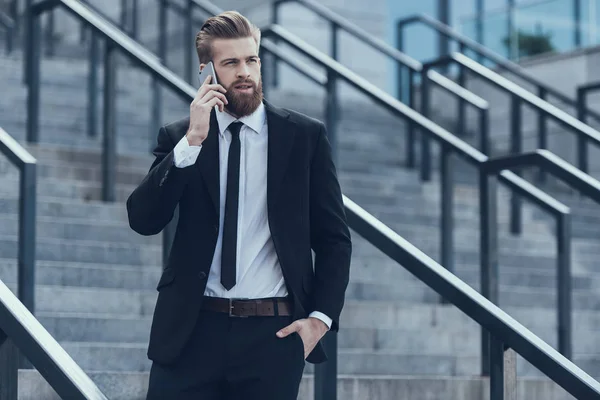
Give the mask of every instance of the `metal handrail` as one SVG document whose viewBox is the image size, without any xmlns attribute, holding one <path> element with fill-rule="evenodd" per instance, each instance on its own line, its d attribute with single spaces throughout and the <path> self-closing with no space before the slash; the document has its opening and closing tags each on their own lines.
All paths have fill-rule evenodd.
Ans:
<svg viewBox="0 0 600 400">
<path fill-rule="evenodd" d="M 600 82 L 592 82 L 580 85 L 576 88 L 577 107 L 577 115 L 578 119 L 585 123 L 589 115 L 589 111 L 587 103 L 587 96 L 592 92 L 600 90 Z M 587 149 L 579 150 L 580 151 L 585 152 Z"/>
<path fill-rule="evenodd" d="M 331 25 L 332 30 L 331 57 L 337 61 L 337 31 L 341 30 L 349 34 L 375 50 L 397 62 L 399 66 L 406 68 L 408 72 L 409 91 L 406 102 L 410 107 L 415 108 L 414 94 L 412 83 L 423 70 L 423 66 L 421 62 L 399 51 L 382 40 L 376 37 L 314 0 L 277 0 L 272 3 L 273 11 L 273 23 L 277 24 L 278 8 L 285 3 L 291 3 L 298 4 L 311 11 L 328 21 Z M 475 104 L 481 104 L 481 100 L 478 96 L 457 84 L 450 79 L 433 70 L 428 70 L 427 75 L 431 81 L 455 97 L 459 100 L 460 115 L 464 117 L 464 110 L 466 103 Z M 186 17 L 186 36 L 184 40 L 189 41 L 193 36 L 191 25 L 193 18 L 191 7 L 193 6 L 198 8 L 208 15 L 215 15 L 218 8 L 208 0 L 187 0 L 187 8 L 183 8 L 170 0 L 159 0 L 162 7 L 169 7 L 181 15 Z M 408 128 L 406 140 L 406 163 L 409 168 L 416 166 L 415 135 L 412 124 Z M 190 69 L 191 63 L 191 52 L 184 52 L 185 77 L 190 82 L 192 74 Z M 278 78 L 276 64 L 281 59 L 276 58 L 271 71 L 271 82 L 277 83 Z M 465 118 L 459 118 L 459 130 L 464 122 Z M 166 27 L 161 24 L 162 33 L 166 31 Z M 400 100 L 402 91 L 398 90 L 398 97 Z M 191 42 L 189 48 L 195 47 Z M 164 53 L 160 58 L 165 59 Z"/>
<path fill-rule="evenodd" d="M 197 91 L 158 62 L 134 41 L 116 28 L 74 0 L 47 0 L 33 7 L 32 41 L 31 60 L 35 66 L 30 68 L 31 78 L 30 82 L 37 82 L 39 87 L 39 52 L 36 48 L 39 33 L 36 22 L 40 13 L 55 6 L 60 5 L 79 19 L 86 22 L 100 36 L 107 40 L 107 53 L 105 57 L 105 136 L 103 154 L 105 173 L 108 167 L 114 167 L 113 159 L 115 155 L 114 142 L 115 113 L 114 90 L 114 50 L 120 50 L 140 67 L 150 73 L 154 78 L 170 87 L 182 98 L 190 102 Z M 278 40 L 287 42 L 306 56 L 327 69 L 327 87 L 331 88 L 338 78 L 348 82 L 387 109 L 411 122 L 426 134 L 442 143 L 447 154 L 454 153 L 479 166 L 489 158 L 469 145 L 363 79 L 301 41 L 280 27 L 272 26 L 263 30 L 265 37 L 275 35 Z M 523 355 L 536 366 L 540 361 L 555 360 L 539 366 L 541 370 L 545 371 L 569 392 L 600 396 L 600 389 L 596 390 L 595 381 L 589 384 L 589 377 L 570 362 L 562 358 L 556 359 L 554 354 L 532 351 Z M 502 342 L 493 342 L 491 346 L 491 361 L 494 367 L 491 371 L 493 400 L 502 390 L 502 356 L 504 349 Z M 498 249 L 493 240 L 488 240 L 484 247 L 486 256 L 482 264 L 482 269 L 493 272 L 496 268 L 494 254 Z M 29 109 L 35 112 L 27 118 L 36 121 L 39 102 L 39 89 L 30 87 L 30 100 Z M 494 332 L 505 343 L 510 343 L 515 337 L 510 330 Z M 335 90 L 328 91 L 328 115 L 333 114 L 335 94 Z M 335 132 L 335 117 L 327 117 L 328 131 Z M 456 295 L 443 290 L 439 292 L 452 302 L 456 303 Z M 269 51 L 270 43 L 267 37 L 261 45 L 261 51 Z M 491 206 L 493 202 L 487 201 L 489 215 L 496 215 L 495 208 Z M 504 170 L 500 175 L 518 180 L 514 174 Z M 489 184 L 485 192 L 488 200 L 494 197 Z M 105 187 L 114 186 L 114 180 L 104 178 Z M 436 277 L 424 277 L 424 281 L 428 283 Z M 479 319 L 491 320 L 489 315 L 485 315 Z M 375 242 L 377 246 L 385 250 L 383 244 Z M 31 126 L 36 127 L 37 122 L 33 122 Z M 462 292 L 463 297 L 469 295 Z M 332 143 L 337 142 L 332 137 Z"/>
<path fill-rule="evenodd" d="M 514 319 L 475 290 L 452 274 L 373 216 L 347 198 L 344 198 L 348 220 L 353 230 L 368 241 L 376 244 L 379 249 L 437 292 L 450 299 L 453 304 L 488 331 L 494 334 L 494 355 L 501 359 L 505 352 L 503 344 L 514 350 L 564 388 L 570 388 L 569 393 L 579 399 L 600 399 L 600 384 Z M 496 385 L 492 391 L 492 398 L 504 399 L 498 395 L 504 382 L 491 381 L 491 386 Z"/>
<path fill-rule="evenodd" d="M 551 118 L 576 135 L 578 146 L 578 166 L 584 173 L 589 170 L 586 148 L 588 141 L 600 147 L 600 132 L 548 102 L 543 100 L 507 79 L 460 53 L 454 53 L 426 64 L 425 68 L 454 64 L 458 65 L 462 73 L 468 72 L 495 86 L 511 96 L 511 129 L 510 133 L 512 154 L 522 154 L 522 103 L 530 106 L 537 112 L 539 117 Z M 522 232 L 522 207 L 519 199 L 514 196 L 511 200 L 511 231 L 516 234 Z M 539 148 L 544 149 L 546 141 L 546 127 L 545 119 L 540 125 Z M 427 180 L 429 177 L 431 159 L 422 159 L 422 174 Z M 429 146 L 427 139 L 423 146 Z"/>
<path fill-rule="evenodd" d="M 509 72 L 524 81 L 536 87 L 539 97 L 544 99 L 548 96 L 552 96 L 575 109 L 577 106 L 576 100 L 536 78 L 524 70 L 517 64 L 492 51 L 486 47 L 464 35 L 458 32 L 451 27 L 429 16 L 422 14 L 418 14 L 398 20 L 397 25 L 398 37 L 403 39 L 404 35 L 401 33 L 409 24 L 420 23 L 425 25 L 436 31 L 440 34 L 458 43 L 462 48 L 471 50 L 479 56 L 492 62 L 502 69 Z M 589 115 L 600 121 L 600 114 L 590 110 L 585 110 Z M 402 51 L 403 43 L 397 43 L 398 50 Z"/>
<path fill-rule="evenodd" d="M 16 400 L 18 391 L 18 368 L 26 366 L 18 351 L 37 369 L 59 396 L 70 399 L 105 400 L 105 396 L 34 316 L 36 213 L 36 159 L 4 130 L 0 127 L 0 152 L 20 170 L 18 254 L 18 299 L 0 279 L 0 399 Z"/>
<path fill-rule="evenodd" d="M 19 299 L 32 313 L 34 310 L 35 255 L 36 209 L 36 172 L 37 162 L 35 158 L 4 130 L 0 127 L 0 153 L 7 157 L 10 162 L 19 169 L 20 177 L 19 202 L 18 265 L 18 293 Z"/>
<path fill-rule="evenodd" d="M 108 400 L 105 395 L 34 316 L 28 308 L 22 304 L 6 285 L 0 279 L 0 352 L 6 358 L 0 357 L 0 398 L 8 400 L 16 400 L 18 391 L 17 381 L 18 377 L 18 355 L 17 348 L 27 358 L 60 397 L 64 399 L 83 400 Z"/>
</svg>

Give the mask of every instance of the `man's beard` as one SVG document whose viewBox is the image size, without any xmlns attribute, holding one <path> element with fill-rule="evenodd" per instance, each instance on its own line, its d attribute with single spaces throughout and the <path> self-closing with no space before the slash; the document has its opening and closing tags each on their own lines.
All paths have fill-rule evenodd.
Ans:
<svg viewBox="0 0 600 400">
<path fill-rule="evenodd" d="M 230 113 L 239 118 L 252 114 L 259 106 L 263 99 L 262 78 L 259 78 L 258 86 L 253 80 L 239 80 L 230 85 L 225 95 L 229 103 L 224 106 Z M 249 94 L 237 92 L 234 87 L 241 84 L 245 84 L 252 85 L 253 91 Z"/>
</svg>

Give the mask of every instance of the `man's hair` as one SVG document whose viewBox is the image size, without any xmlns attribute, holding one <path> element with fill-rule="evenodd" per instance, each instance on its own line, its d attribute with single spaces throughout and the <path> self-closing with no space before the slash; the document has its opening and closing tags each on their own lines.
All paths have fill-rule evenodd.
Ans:
<svg viewBox="0 0 600 400">
<path fill-rule="evenodd" d="M 195 43 L 198 56 L 200 63 L 208 63 L 212 58 L 212 44 L 215 39 L 236 39 L 240 38 L 253 37 L 258 47 L 260 43 L 261 35 L 260 29 L 249 21 L 245 16 L 235 11 L 227 11 L 207 19 L 196 36 Z"/>
</svg>

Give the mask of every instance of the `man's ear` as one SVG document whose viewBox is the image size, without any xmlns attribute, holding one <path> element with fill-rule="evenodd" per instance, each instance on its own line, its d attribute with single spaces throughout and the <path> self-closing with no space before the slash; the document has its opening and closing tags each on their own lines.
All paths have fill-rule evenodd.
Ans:
<svg viewBox="0 0 600 400">
<path fill-rule="evenodd" d="M 201 63 L 199 67 L 200 68 L 200 72 L 203 70 L 206 65 L 207 64 Z"/>
</svg>

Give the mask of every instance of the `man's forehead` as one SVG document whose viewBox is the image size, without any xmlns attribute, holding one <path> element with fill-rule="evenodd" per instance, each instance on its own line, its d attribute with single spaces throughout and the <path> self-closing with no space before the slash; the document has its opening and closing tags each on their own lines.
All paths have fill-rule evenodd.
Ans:
<svg viewBox="0 0 600 400">
<path fill-rule="evenodd" d="M 220 60 L 232 58 L 244 59 L 250 57 L 258 55 L 257 45 L 253 37 L 246 37 L 248 38 L 226 39 L 215 39 L 212 44 L 213 56 L 214 60 L 218 62 Z"/>
</svg>

